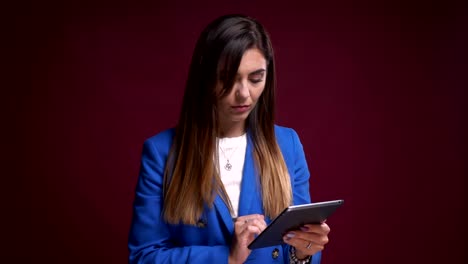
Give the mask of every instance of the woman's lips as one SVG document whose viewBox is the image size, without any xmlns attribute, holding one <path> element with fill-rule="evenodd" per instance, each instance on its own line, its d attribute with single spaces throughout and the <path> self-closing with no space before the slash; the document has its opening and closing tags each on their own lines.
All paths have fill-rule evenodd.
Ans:
<svg viewBox="0 0 468 264">
<path fill-rule="evenodd" d="M 239 113 L 243 113 L 249 110 L 250 106 L 248 105 L 241 105 L 237 106 L 232 106 L 232 109 L 235 111 L 233 112 Z"/>
</svg>

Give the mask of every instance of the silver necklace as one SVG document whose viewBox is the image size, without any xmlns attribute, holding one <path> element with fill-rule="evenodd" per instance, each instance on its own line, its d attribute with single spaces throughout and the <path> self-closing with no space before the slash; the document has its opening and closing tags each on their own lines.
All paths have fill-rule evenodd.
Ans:
<svg viewBox="0 0 468 264">
<path fill-rule="evenodd" d="M 239 146 L 238 144 L 232 152 L 230 156 L 229 154 L 229 158 L 227 157 L 223 148 L 221 146 L 220 148 L 225 159 L 227 160 L 225 165 L 224 166 L 224 167 L 227 171 L 231 171 L 232 167 L 232 165 L 229 160 L 238 148 Z"/>
</svg>

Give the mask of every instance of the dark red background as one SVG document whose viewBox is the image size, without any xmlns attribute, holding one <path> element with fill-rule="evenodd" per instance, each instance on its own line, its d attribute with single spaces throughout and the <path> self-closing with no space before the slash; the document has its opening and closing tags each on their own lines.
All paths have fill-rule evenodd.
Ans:
<svg viewBox="0 0 468 264">
<path fill-rule="evenodd" d="M 9 32 L 5 47 L 8 83 L 4 88 L 3 119 L 7 124 L 3 160 L 8 166 L 3 176 L 5 180 L 3 226 L 6 232 L 2 258 L 17 263 L 127 263 L 127 238 L 142 143 L 146 138 L 176 123 L 191 54 L 198 34 L 209 21 L 224 13 L 244 13 L 259 19 L 270 32 L 277 56 L 278 82 L 278 123 L 296 129 L 302 139 L 311 171 L 311 187 L 313 200 L 345 199 L 345 205 L 328 220 L 332 230 L 330 243 L 323 254 L 323 263 L 463 263 L 466 255 L 466 167 L 467 146 L 466 142 L 467 34 L 467 4 L 443 1 L 439 4 L 423 1 L 334 1 L 282 2 L 238 1 L 198 1 L 194 4 L 156 1 L 135 2 L 109 1 L 44 1 L 6 8 Z"/>
</svg>

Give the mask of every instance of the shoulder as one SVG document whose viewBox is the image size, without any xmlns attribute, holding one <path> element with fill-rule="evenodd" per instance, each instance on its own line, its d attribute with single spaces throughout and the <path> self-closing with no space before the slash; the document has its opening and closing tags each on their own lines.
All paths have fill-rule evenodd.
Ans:
<svg viewBox="0 0 468 264">
<path fill-rule="evenodd" d="M 297 132 L 292 128 L 275 125 L 275 129 L 276 139 L 278 145 L 281 151 L 286 164 L 288 168 L 295 168 L 298 162 L 302 162 L 306 160 L 305 159 L 303 147 Z M 294 171 L 290 170 L 290 174 L 294 176 Z"/>
<path fill-rule="evenodd" d="M 296 131 L 292 128 L 276 125 L 275 126 L 275 133 L 277 141 L 279 146 L 283 152 L 295 152 L 297 148 L 297 147 L 301 145 L 299 137 Z"/>
<path fill-rule="evenodd" d="M 275 130 L 275 134 L 277 138 L 278 141 L 292 141 L 290 140 L 296 141 L 300 138 L 299 137 L 296 131 L 292 128 L 276 125 L 274 126 Z"/>
<path fill-rule="evenodd" d="M 173 137 L 175 133 L 175 129 L 174 128 L 171 128 L 161 131 L 147 139 L 147 140 L 155 142 L 161 141 L 165 141 L 172 140 Z"/>
<path fill-rule="evenodd" d="M 175 129 L 174 128 L 170 128 L 162 131 L 145 140 L 145 144 L 146 146 L 150 146 L 151 148 L 155 148 L 163 152 L 168 152 L 171 147 L 175 133 Z"/>
</svg>

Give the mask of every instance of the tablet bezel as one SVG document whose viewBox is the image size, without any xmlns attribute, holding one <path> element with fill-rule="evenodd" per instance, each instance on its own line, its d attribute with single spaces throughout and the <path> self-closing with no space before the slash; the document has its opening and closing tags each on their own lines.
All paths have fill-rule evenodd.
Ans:
<svg viewBox="0 0 468 264">
<path fill-rule="evenodd" d="M 257 236 L 248 246 L 249 249 L 254 249 L 277 245 L 284 243 L 282 238 L 285 233 L 291 230 L 294 230 L 305 224 L 319 224 L 325 220 L 339 207 L 344 203 L 344 200 L 333 200 L 329 201 L 290 206 L 284 209 L 282 213 L 275 218 L 267 227 L 264 231 Z"/>
</svg>

